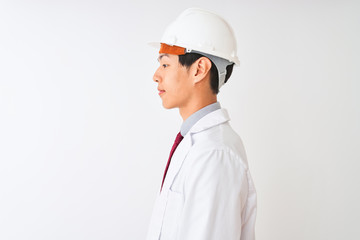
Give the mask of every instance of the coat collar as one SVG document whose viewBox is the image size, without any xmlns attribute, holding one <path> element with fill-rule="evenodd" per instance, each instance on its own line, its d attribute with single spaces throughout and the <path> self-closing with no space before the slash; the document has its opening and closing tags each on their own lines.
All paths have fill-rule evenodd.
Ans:
<svg viewBox="0 0 360 240">
<path fill-rule="evenodd" d="M 186 119 L 183 123 L 181 127 L 181 132 L 182 136 L 185 136 L 194 125 L 202 118 L 208 114 L 219 109 L 221 109 L 221 106 L 219 102 L 217 102 L 212 104 L 211 104 L 204 107 L 194 113 Z"/>
<path fill-rule="evenodd" d="M 202 118 L 190 129 L 189 133 L 194 134 L 192 133 L 197 133 L 208 129 L 220 124 L 221 124 L 230 120 L 230 118 L 226 109 L 221 108 L 221 109 L 216 110 L 208 114 Z"/>
</svg>

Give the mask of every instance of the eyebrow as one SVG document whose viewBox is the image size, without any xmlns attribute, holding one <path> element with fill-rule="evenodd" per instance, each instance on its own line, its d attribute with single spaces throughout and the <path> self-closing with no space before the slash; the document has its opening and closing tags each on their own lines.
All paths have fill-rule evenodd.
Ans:
<svg viewBox="0 0 360 240">
<path fill-rule="evenodd" d="M 157 59 L 159 62 L 164 56 L 169 57 L 169 55 L 165 53 L 162 53 L 162 55 L 161 53 Z"/>
</svg>

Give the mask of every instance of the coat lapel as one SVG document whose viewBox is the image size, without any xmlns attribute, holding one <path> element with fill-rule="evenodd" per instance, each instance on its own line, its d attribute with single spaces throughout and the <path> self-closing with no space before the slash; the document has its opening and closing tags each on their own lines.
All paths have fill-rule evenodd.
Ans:
<svg viewBox="0 0 360 240">
<path fill-rule="evenodd" d="M 190 134 L 186 134 L 181 142 L 178 146 L 173 155 L 171 161 L 163 186 L 162 193 L 167 194 L 168 190 L 169 190 L 174 179 L 176 175 L 180 169 L 184 160 L 192 145 L 192 142 Z"/>
</svg>

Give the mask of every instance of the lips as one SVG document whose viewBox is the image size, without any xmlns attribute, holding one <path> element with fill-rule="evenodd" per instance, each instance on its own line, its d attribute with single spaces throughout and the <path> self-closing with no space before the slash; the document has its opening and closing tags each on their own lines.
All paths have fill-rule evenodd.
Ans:
<svg viewBox="0 0 360 240">
<path fill-rule="evenodd" d="M 159 93 L 157 94 L 161 95 L 166 92 L 165 91 L 165 90 L 160 89 L 158 88 Z"/>
</svg>

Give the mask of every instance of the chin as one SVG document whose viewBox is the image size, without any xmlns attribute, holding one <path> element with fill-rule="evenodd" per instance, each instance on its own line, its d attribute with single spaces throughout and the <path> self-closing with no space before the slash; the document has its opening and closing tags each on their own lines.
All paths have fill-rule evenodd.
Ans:
<svg viewBox="0 0 360 240">
<path fill-rule="evenodd" d="M 170 104 L 163 101 L 162 104 L 165 109 L 172 109 L 178 107 L 174 104 Z"/>
</svg>

